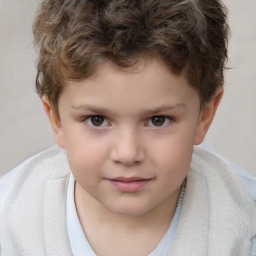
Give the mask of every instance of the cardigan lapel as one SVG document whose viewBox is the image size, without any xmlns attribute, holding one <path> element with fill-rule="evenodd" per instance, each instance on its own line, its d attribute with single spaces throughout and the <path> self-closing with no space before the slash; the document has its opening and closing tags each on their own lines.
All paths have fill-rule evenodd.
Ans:
<svg viewBox="0 0 256 256">
<path fill-rule="evenodd" d="M 181 214 L 179 220 L 178 228 L 177 228 L 174 240 L 169 251 L 168 256 L 207 256 L 207 241 L 208 239 L 207 234 L 209 227 L 209 203 L 207 197 L 207 185 L 205 180 L 198 174 L 187 177 L 186 191 L 184 196 Z M 197 186 L 194 186 L 196 182 Z M 195 218 L 191 217 L 195 215 Z"/>
<path fill-rule="evenodd" d="M 71 256 L 72 254 L 69 242 L 66 225 L 66 192 L 68 177 L 68 175 L 60 178 L 49 179 L 46 185 L 46 189 L 45 194 L 43 212 L 43 233 L 44 241 L 45 255 L 54 255 Z"/>
</svg>

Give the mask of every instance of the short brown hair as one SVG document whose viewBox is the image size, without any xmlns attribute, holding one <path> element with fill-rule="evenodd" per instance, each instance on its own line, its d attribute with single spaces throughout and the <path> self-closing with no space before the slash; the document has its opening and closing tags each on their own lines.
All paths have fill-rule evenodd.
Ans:
<svg viewBox="0 0 256 256">
<path fill-rule="evenodd" d="M 39 50 L 39 56 L 37 65 L 38 71 L 36 81 L 36 89 L 40 96 L 47 95 L 52 106 L 58 115 L 58 100 L 66 80 L 84 79 L 90 77 L 104 61 L 110 61 L 121 67 L 133 66 L 140 58 L 159 58 L 174 72 L 179 75 L 184 69 L 189 83 L 198 91 L 202 105 L 210 100 L 218 86 L 223 86 L 223 73 L 227 56 L 227 50 L 228 26 L 226 20 L 226 9 L 220 0 L 94 0 L 44 0 L 39 7 L 33 28 L 35 43 Z"/>
</svg>

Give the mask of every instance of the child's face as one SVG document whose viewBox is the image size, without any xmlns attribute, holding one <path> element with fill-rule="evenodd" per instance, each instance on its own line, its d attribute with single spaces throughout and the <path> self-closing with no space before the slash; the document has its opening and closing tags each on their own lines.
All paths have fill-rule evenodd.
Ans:
<svg viewBox="0 0 256 256">
<path fill-rule="evenodd" d="M 178 76 L 171 73 L 161 62 L 151 61 L 146 64 L 142 62 L 138 63 L 134 68 L 123 70 L 106 63 L 100 70 L 98 74 L 86 80 L 78 82 L 69 82 L 65 88 L 59 100 L 59 109 L 61 125 L 52 119 L 57 143 L 66 150 L 71 169 L 77 183 L 86 198 L 90 197 L 98 205 L 114 213 L 132 216 L 145 214 L 164 205 L 168 207 L 175 207 L 179 193 L 179 189 L 187 174 L 190 165 L 193 145 L 201 143 L 208 127 L 204 124 L 205 116 L 200 113 L 200 103 L 198 94 L 188 83 L 183 74 Z"/>
</svg>

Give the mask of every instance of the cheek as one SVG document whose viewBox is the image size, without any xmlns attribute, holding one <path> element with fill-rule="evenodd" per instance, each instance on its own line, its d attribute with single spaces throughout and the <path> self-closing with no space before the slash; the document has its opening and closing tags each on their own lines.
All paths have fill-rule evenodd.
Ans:
<svg viewBox="0 0 256 256">
<path fill-rule="evenodd" d="M 154 152 L 150 153 L 156 157 L 154 157 L 155 165 L 164 172 L 166 176 L 173 179 L 177 178 L 179 180 L 186 176 L 188 170 L 190 165 L 193 149 L 193 144 L 191 139 L 185 136 L 180 138 L 167 138 L 160 143 L 154 147 Z"/>
<path fill-rule="evenodd" d="M 83 176 L 87 176 L 93 177 L 97 176 L 102 166 L 105 162 L 107 158 L 108 152 L 107 148 L 103 144 L 103 143 L 96 140 L 93 140 L 87 137 L 80 137 L 80 139 L 72 139 L 68 141 L 67 145 L 67 154 L 70 167 L 74 176 L 78 174 L 81 178 Z"/>
<path fill-rule="evenodd" d="M 175 150 L 169 150 L 169 154 L 165 154 L 159 163 L 159 165 L 161 165 L 159 169 L 158 176 L 161 186 L 166 192 L 167 193 L 173 193 L 178 189 L 179 189 L 187 175 L 189 168 L 191 160 L 191 152 L 188 152 L 180 151 L 173 149 Z"/>
<path fill-rule="evenodd" d="M 165 170 L 167 174 L 168 176 L 168 174 L 172 175 L 176 177 L 177 176 L 186 174 L 189 168 L 191 160 L 192 153 L 192 149 L 185 149 L 183 148 L 179 150 L 178 148 L 172 148 L 168 150 L 159 151 L 159 154 L 161 154 L 161 156 L 159 156 L 159 163 L 162 167 L 161 169 Z"/>
<path fill-rule="evenodd" d="M 77 150 L 67 152 L 67 156 L 70 167 L 70 168 L 75 179 L 83 188 L 87 188 L 88 189 L 92 188 L 95 184 L 100 178 L 100 171 L 101 165 L 99 159 L 99 154 L 94 154 L 85 147 L 81 150 L 75 151 Z"/>
</svg>

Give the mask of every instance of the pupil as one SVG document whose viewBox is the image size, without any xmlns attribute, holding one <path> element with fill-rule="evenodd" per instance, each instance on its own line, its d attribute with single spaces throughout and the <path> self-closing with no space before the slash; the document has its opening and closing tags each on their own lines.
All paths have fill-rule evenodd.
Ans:
<svg viewBox="0 0 256 256">
<path fill-rule="evenodd" d="M 104 120 L 105 119 L 101 116 L 93 116 L 91 119 L 92 124 L 96 126 L 99 126 L 103 124 Z"/>
<path fill-rule="evenodd" d="M 165 121 L 165 117 L 161 116 L 157 116 L 152 118 L 152 122 L 155 126 L 159 126 L 163 125 Z"/>
</svg>

